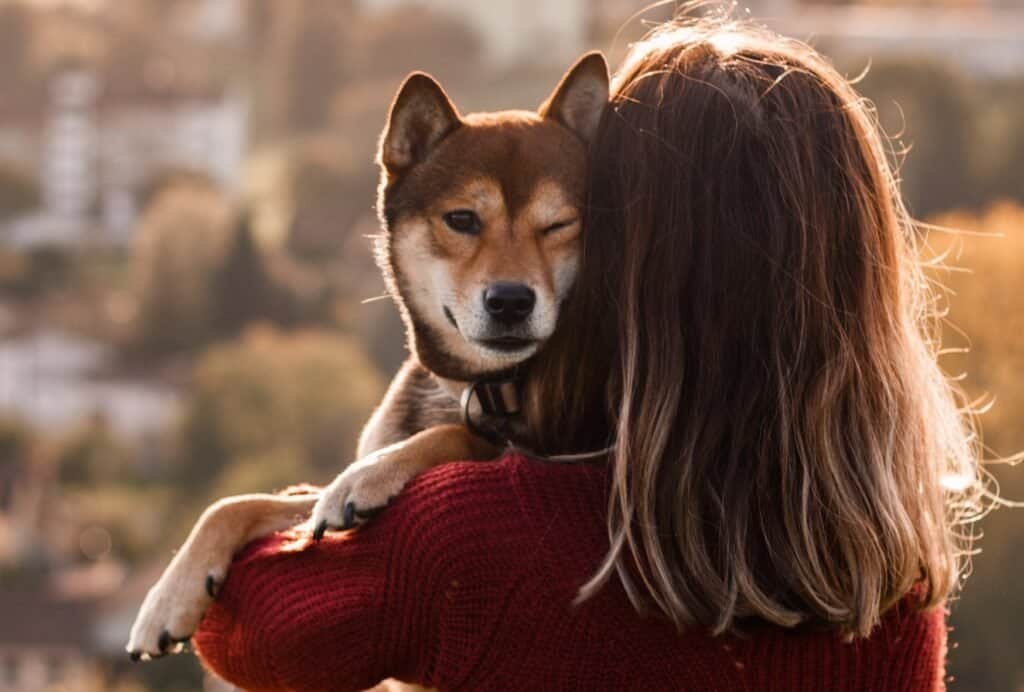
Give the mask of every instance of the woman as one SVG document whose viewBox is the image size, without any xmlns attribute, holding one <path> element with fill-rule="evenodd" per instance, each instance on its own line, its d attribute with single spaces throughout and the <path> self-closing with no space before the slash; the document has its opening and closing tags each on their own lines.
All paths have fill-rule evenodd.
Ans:
<svg viewBox="0 0 1024 692">
<path fill-rule="evenodd" d="M 239 559 L 194 642 L 208 666 L 245 689 L 358 689 L 389 676 L 448 689 L 930 690 L 942 687 L 946 631 L 942 604 L 957 584 L 964 548 L 955 522 L 976 508 L 977 468 L 970 427 L 938 367 L 927 321 L 931 303 L 915 262 L 914 239 L 868 107 L 836 71 L 808 47 L 733 23 L 708 20 L 667 25 L 634 49 L 620 73 L 591 155 L 591 200 L 578 287 L 555 344 L 531 370 L 530 405 L 542 407 L 546 453 L 611 447 L 607 462 L 567 465 L 512 454 L 493 464 L 450 464 L 418 478 L 375 523 L 291 554 L 283 536 L 262 541 Z"/>
</svg>

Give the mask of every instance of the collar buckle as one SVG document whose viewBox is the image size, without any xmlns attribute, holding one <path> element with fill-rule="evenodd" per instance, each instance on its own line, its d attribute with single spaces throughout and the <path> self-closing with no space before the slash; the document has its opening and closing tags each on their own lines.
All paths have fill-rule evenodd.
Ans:
<svg viewBox="0 0 1024 692">
<path fill-rule="evenodd" d="M 492 442 L 501 443 L 507 441 L 510 418 L 521 414 L 521 396 L 522 380 L 516 377 L 482 379 L 472 383 L 463 390 L 461 401 L 464 424 L 471 430 Z M 474 412 L 474 400 L 479 410 Z"/>
</svg>

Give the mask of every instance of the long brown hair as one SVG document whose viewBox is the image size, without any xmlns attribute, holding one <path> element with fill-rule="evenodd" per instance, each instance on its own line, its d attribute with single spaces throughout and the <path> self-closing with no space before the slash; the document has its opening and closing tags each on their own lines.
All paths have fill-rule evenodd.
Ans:
<svg viewBox="0 0 1024 692">
<path fill-rule="evenodd" d="M 613 85 L 613 96 L 590 153 L 590 196 L 577 289 L 565 309 L 558 334 L 531 372 L 530 404 L 538 411 L 536 437 L 545 451 L 577 451 L 611 443 L 610 553 L 580 595 L 585 599 L 617 574 L 637 608 L 658 610 L 681 627 L 697 623 L 722 633 L 749 616 L 786 626 L 807 622 L 825 623 L 852 635 L 867 635 L 890 606 L 919 584 L 926 607 L 947 598 L 957 582 L 967 537 L 958 536 L 955 523 L 977 508 L 978 461 L 970 420 L 938 365 L 932 300 L 915 258 L 915 231 L 904 210 L 870 106 L 828 62 L 808 46 L 733 21 L 704 19 L 667 24 L 633 49 Z"/>
</svg>

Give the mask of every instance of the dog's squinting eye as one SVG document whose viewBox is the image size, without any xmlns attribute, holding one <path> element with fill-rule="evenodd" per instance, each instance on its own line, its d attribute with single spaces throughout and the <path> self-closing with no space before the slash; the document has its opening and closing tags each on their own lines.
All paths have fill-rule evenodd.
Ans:
<svg viewBox="0 0 1024 692">
<path fill-rule="evenodd" d="M 542 229 L 542 234 L 547 235 L 577 223 L 577 219 L 568 219 L 568 220 L 557 222 L 550 225 Z"/>
<path fill-rule="evenodd" d="M 459 233 L 466 234 L 475 235 L 479 233 L 481 229 L 481 223 L 479 218 L 476 213 L 470 210 L 456 210 L 445 214 L 442 217 L 447 226 L 452 230 Z"/>
</svg>

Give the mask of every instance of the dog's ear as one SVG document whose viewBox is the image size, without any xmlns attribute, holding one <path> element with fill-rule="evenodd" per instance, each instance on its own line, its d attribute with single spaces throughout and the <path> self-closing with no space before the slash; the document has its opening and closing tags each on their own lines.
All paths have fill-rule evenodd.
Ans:
<svg viewBox="0 0 1024 692">
<path fill-rule="evenodd" d="M 439 83 L 423 72 L 414 72 L 406 78 L 395 97 L 381 141 L 378 157 L 379 162 L 390 175 L 400 173 L 420 161 L 445 137 L 460 125 L 461 121 L 458 112 Z"/>
<path fill-rule="evenodd" d="M 607 64 L 603 55 L 598 50 L 584 55 L 567 71 L 549 98 L 538 110 L 540 116 L 555 119 L 579 135 L 584 141 L 589 143 L 596 131 L 602 111 L 609 99 L 609 76 Z"/>
</svg>

